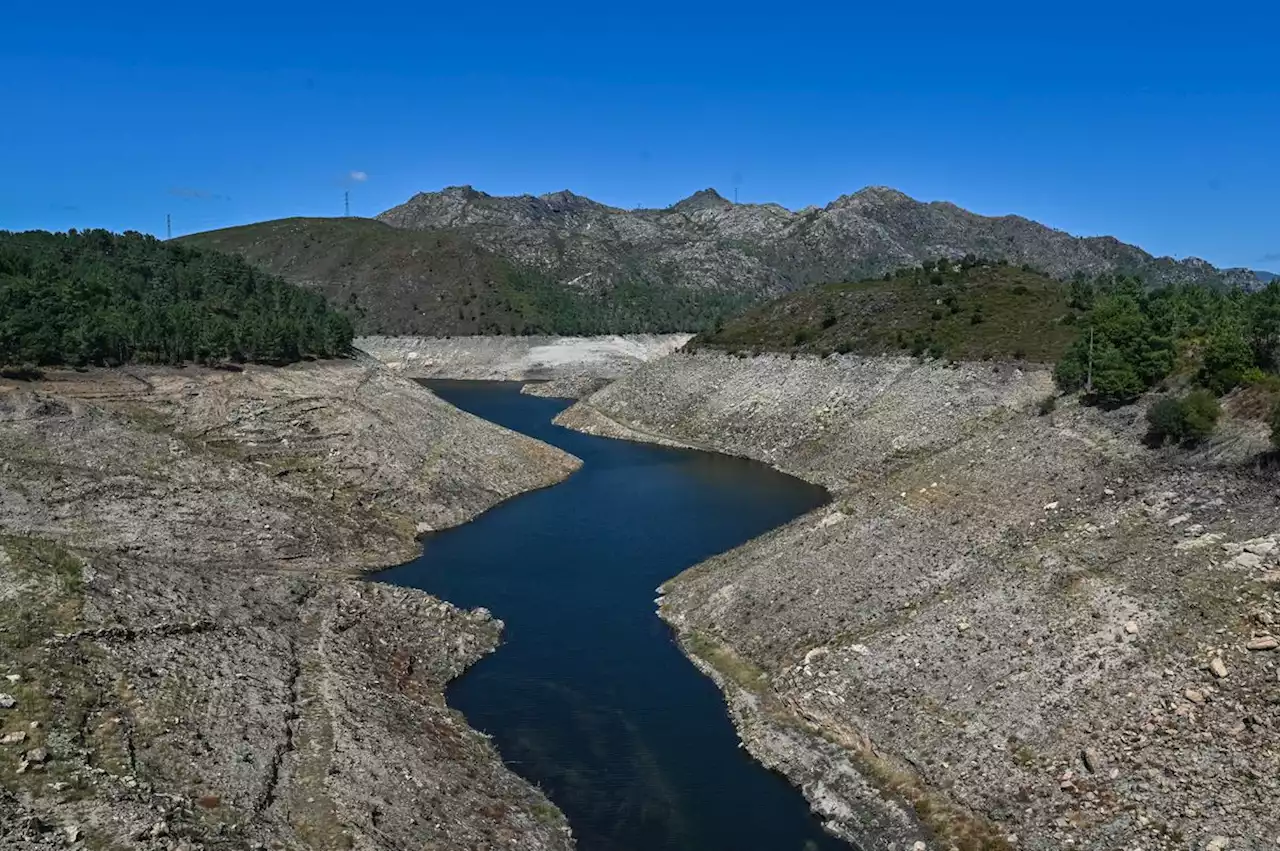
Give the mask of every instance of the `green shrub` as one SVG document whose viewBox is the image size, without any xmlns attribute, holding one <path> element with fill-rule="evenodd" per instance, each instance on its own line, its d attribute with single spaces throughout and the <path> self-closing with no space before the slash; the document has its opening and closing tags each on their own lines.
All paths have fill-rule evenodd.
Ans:
<svg viewBox="0 0 1280 851">
<path fill-rule="evenodd" d="M 1203 440 L 1213 433 L 1221 410 L 1217 398 L 1208 390 L 1195 390 L 1180 399 L 1172 397 L 1164 397 L 1153 404 L 1147 414 L 1149 430 L 1147 435 L 1151 441 L 1160 444 L 1168 442 L 1183 443 L 1193 443 Z"/>
<path fill-rule="evenodd" d="M 1226 393 L 1242 382 L 1245 371 L 1254 365 L 1254 353 L 1242 329 L 1236 326 L 1224 324 L 1214 330 L 1209 337 L 1204 350 L 1201 377 L 1206 386 L 1218 394 Z"/>
<path fill-rule="evenodd" d="M 1194 390 L 1182 399 L 1187 438 L 1194 441 L 1203 440 L 1213 433 L 1221 413 L 1221 407 L 1215 395 L 1206 390 Z"/>
</svg>

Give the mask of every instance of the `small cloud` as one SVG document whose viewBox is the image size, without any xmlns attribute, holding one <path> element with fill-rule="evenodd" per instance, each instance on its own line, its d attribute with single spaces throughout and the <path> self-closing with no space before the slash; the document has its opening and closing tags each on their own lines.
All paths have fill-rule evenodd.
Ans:
<svg viewBox="0 0 1280 851">
<path fill-rule="evenodd" d="M 1280 262 L 1280 252 L 1272 252 L 1263 255 L 1260 259 L 1260 262 L 1267 263 Z"/>
<path fill-rule="evenodd" d="M 169 194 L 181 198 L 199 200 L 229 200 L 227 196 L 192 187 L 170 187 Z"/>
<path fill-rule="evenodd" d="M 368 175 L 365 171 L 356 170 L 349 173 L 349 180 L 356 182 L 364 182 L 368 180 Z"/>
</svg>

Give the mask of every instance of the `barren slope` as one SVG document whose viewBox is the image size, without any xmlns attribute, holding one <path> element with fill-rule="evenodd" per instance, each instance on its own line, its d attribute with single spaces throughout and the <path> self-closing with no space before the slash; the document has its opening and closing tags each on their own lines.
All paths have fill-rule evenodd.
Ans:
<svg viewBox="0 0 1280 851">
<path fill-rule="evenodd" d="M 1144 448 L 1140 408 L 1104 413 L 1067 404 L 1042 418 L 1031 404 L 1050 387 L 1047 374 L 979 363 L 948 368 L 897 358 L 737 358 L 706 352 L 655 361 L 562 414 L 561 422 L 638 439 L 662 438 L 756 457 L 833 489 L 834 504 L 690 570 L 664 585 L 660 613 L 678 629 L 683 645 L 720 681 L 750 751 L 792 778 L 839 830 L 868 848 L 903 848 L 919 840 L 938 848 L 1200 848 L 1219 835 L 1244 848 L 1270 847 L 1280 836 L 1273 800 L 1280 789 L 1277 665 L 1272 629 L 1280 614 L 1280 520 L 1271 479 L 1237 463 L 1266 444 L 1249 424 L 1228 422 L 1218 442 L 1191 459 Z"/>
<path fill-rule="evenodd" d="M 403 561 L 416 552 L 415 531 L 461 523 L 503 498 L 561 480 L 578 464 L 562 452 L 471 417 L 368 361 L 227 372 L 158 369 L 59 375 L 38 385 L 0 386 L 0 648 L 13 706 L 0 712 L 0 844 L 8 847 L 185 848 L 391 849 L 411 846 L 565 848 L 572 845 L 562 818 L 546 799 L 506 769 L 490 744 L 443 704 L 443 685 L 495 645 L 501 626 L 484 611 L 463 612 L 424 594 L 352 580 L 360 569 Z"/>
</svg>

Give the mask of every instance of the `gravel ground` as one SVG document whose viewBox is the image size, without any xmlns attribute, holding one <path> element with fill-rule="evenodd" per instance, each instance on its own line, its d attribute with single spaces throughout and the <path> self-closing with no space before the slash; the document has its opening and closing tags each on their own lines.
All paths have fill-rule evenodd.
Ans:
<svg viewBox="0 0 1280 851">
<path fill-rule="evenodd" d="M 413 557 L 417 532 L 462 523 L 504 498 L 564 479 L 580 462 L 562 452 L 465 414 L 371 361 L 220 371 L 148 369 L 59 374 L 36 384 L 0 385 L 0 668 L 0 845 L 7 849 L 91 848 L 216 849 L 570 848 L 573 844 L 562 816 L 541 794 L 506 769 L 491 745 L 443 702 L 443 685 L 496 645 L 502 625 L 483 610 L 464 612 L 425 594 L 358 581 L 358 572 Z"/>
<path fill-rule="evenodd" d="M 662 588 L 661 613 L 676 628 L 688 653 L 721 684 L 748 749 L 798 784 L 834 830 L 867 848 L 1202 849 L 1280 848 L 1280 650 L 1274 649 L 1280 612 L 1280 509 L 1260 427 L 1228 417 L 1215 441 L 1195 452 L 1144 447 L 1141 406 L 1105 413 L 1064 400 L 1047 416 L 1035 409 L 1052 385 L 1045 370 L 993 364 L 929 365 L 901 358 L 749 359 L 702 353 L 667 357 L 608 386 L 562 414 L 561 423 L 615 436 L 672 441 L 754 457 L 832 489 L 833 504 L 674 578 Z"/>
<path fill-rule="evenodd" d="M 410 337 L 366 337 L 356 341 L 357 346 L 395 370 L 416 378 L 438 378 L 494 380 L 539 380 L 588 377 L 614 379 L 629 372 L 641 364 L 672 352 L 690 339 L 690 334 L 620 335 L 593 337 L 543 337 L 485 336 L 438 338 Z"/>
</svg>

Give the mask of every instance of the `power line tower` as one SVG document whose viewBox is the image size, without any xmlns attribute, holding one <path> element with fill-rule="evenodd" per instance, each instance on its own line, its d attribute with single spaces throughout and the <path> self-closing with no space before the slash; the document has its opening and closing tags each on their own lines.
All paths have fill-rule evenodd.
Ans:
<svg viewBox="0 0 1280 851">
<path fill-rule="evenodd" d="M 349 189 L 344 192 L 344 217 L 350 217 L 349 198 Z"/>
<path fill-rule="evenodd" d="M 171 218 L 171 214 L 166 213 L 166 239 L 172 239 Z"/>
</svg>

